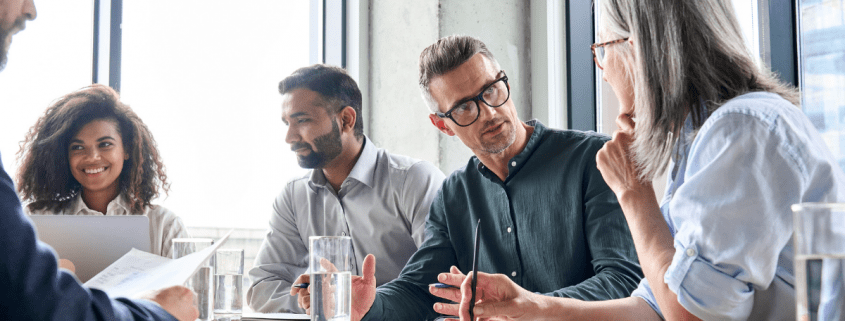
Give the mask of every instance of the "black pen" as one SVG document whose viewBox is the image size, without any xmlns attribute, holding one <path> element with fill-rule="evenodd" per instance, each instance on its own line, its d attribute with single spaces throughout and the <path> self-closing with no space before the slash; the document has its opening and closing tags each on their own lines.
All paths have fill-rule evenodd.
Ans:
<svg viewBox="0 0 845 321">
<path fill-rule="evenodd" d="M 302 288 L 304 289 L 309 287 L 310 283 L 297 283 L 290 286 L 293 288 Z"/>
<path fill-rule="evenodd" d="M 473 277 L 471 281 L 471 299 L 469 307 L 470 320 L 475 320 L 474 313 L 474 309 L 476 298 L 477 273 L 478 269 L 478 263 L 479 241 L 480 219 L 478 219 L 475 235 L 475 245 L 473 259 Z"/>
</svg>

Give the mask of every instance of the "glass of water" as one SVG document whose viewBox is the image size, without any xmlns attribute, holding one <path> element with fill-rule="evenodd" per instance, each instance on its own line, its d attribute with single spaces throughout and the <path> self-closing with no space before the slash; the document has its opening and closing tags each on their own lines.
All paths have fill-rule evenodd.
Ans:
<svg viewBox="0 0 845 321">
<path fill-rule="evenodd" d="M 351 317 L 351 292 L 352 246 L 351 237 L 319 236 L 310 236 L 310 277 L 311 321 L 318 321 L 330 320 L 335 321 L 348 321 Z"/>
<path fill-rule="evenodd" d="M 794 243 L 796 287 L 796 308 L 797 320 L 845 320 L 845 203 L 802 203 L 791 206 L 794 213 Z"/>
<path fill-rule="evenodd" d="M 244 249 L 217 249 L 215 256 L 215 273 L 214 318 L 218 321 L 232 321 L 241 319 L 243 296 L 242 288 L 243 284 Z"/>
<path fill-rule="evenodd" d="M 185 286 L 196 293 L 195 303 L 199 312 L 199 316 L 197 320 L 208 321 L 212 319 L 212 310 L 213 294 L 211 290 L 213 286 L 213 275 L 211 258 L 201 265 L 195 274 L 186 282 Z M 177 259 L 209 247 L 213 244 L 213 240 L 208 238 L 177 238 L 172 240 L 172 258 Z"/>
</svg>

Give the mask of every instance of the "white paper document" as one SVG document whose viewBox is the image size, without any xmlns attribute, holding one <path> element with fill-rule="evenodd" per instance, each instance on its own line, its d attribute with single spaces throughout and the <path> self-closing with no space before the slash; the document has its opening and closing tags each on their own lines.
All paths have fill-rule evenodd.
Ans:
<svg viewBox="0 0 845 321">
<path fill-rule="evenodd" d="M 160 289 L 176 285 L 183 285 L 216 250 L 220 246 L 225 243 L 232 231 L 230 231 L 213 245 L 209 247 L 178 259 L 171 259 L 134 249 L 110 265 L 87 282 L 84 285 L 105 291 L 111 297 L 132 297 L 142 292 Z"/>
</svg>

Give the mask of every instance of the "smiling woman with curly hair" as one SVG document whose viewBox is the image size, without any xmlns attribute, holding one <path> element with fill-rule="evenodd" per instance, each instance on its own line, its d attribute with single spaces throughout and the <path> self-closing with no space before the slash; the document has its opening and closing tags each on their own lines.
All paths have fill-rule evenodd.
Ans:
<svg viewBox="0 0 845 321">
<path fill-rule="evenodd" d="M 21 166 L 18 172 L 19 193 L 25 202 L 29 202 L 26 211 L 31 214 L 94 215 L 144 215 L 149 218 L 153 253 L 169 258 L 172 238 L 187 237 L 186 230 L 180 218 L 165 208 L 151 203 L 159 194 L 161 188 L 166 193 L 169 187 L 166 174 L 154 139 L 147 127 L 131 109 L 120 101 L 118 93 L 109 87 L 101 85 L 92 85 L 66 95 L 52 104 L 29 131 L 18 155 Z"/>
</svg>

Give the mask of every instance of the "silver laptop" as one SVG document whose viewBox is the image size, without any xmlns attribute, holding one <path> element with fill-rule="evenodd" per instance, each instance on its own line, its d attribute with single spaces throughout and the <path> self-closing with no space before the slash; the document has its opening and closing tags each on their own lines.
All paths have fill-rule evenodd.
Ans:
<svg viewBox="0 0 845 321">
<path fill-rule="evenodd" d="M 146 216 L 139 215 L 119 216 L 59 215 L 29 215 L 34 224 L 39 239 L 48 244 L 57 252 L 60 258 L 67 259 L 73 262 L 76 268 L 76 275 L 79 280 L 84 283 L 128 252 L 133 248 L 149 252 L 151 247 L 149 220 Z"/>
</svg>

